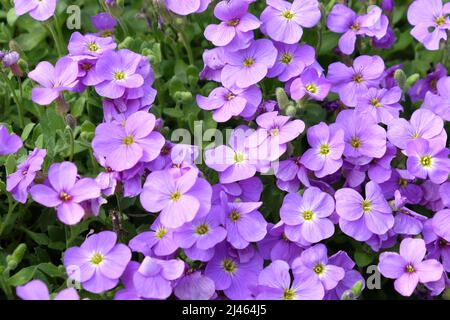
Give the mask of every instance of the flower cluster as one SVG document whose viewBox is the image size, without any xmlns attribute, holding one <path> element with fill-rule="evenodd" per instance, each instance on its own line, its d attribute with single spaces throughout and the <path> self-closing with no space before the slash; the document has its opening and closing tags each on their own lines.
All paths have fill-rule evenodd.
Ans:
<svg viewBox="0 0 450 320">
<path fill-rule="evenodd" d="M 443 62 L 423 78 L 409 84 L 402 66 L 383 59 L 382 54 L 357 54 L 361 43 L 386 50 L 395 42 L 391 1 L 365 7 L 359 14 L 345 4 L 335 4 L 327 10 L 318 0 L 267 0 L 258 15 L 249 7 L 258 5 L 250 0 L 218 1 L 213 10 L 215 21 L 204 28 L 204 36 L 214 47 L 203 52 L 204 67 L 198 77 L 209 84 L 191 102 L 214 122 L 232 129 L 226 142 L 209 147 L 203 154 L 202 146 L 172 143 L 168 137 L 168 127 L 164 127 L 165 114 L 156 103 L 155 71 L 148 58 L 127 48 L 115 38 L 117 20 L 105 12 L 92 19 L 98 33 L 72 33 L 67 47 L 68 53 L 53 64 L 43 60 L 27 76 L 36 83 L 31 92 L 32 102 L 46 106 L 56 102 L 60 115 L 68 115 L 66 95 L 97 94 L 102 100 L 103 120 L 92 130 L 90 156 L 103 170 L 92 174 L 95 178 L 80 176 L 73 160 L 44 164 L 48 149 L 34 148 L 8 177 L 6 189 L 18 203 L 27 203 L 29 193 L 34 202 L 56 210 L 57 218 L 65 225 L 76 225 L 99 215 L 107 200 L 120 212 L 132 207 L 151 217 L 151 223 L 132 227 L 134 234 L 122 234 L 120 229 L 98 231 L 64 251 L 63 262 L 68 277 L 80 283 L 84 291 L 99 294 L 114 289 L 115 300 L 180 298 L 178 299 L 341 299 L 361 293 L 365 286 L 361 267 L 352 254 L 365 248 L 372 256 L 379 256 L 378 269 L 385 278 L 394 279 L 394 289 L 403 296 L 411 296 L 420 282 L 429 296 L 439 296 L 449 285 L 450 253 L 450 164 L 446 125 L 450 118 L 450 78 Z M 415 0 L 408 8 L 407 19 L 413 28 L 410 34 L 429 50 L 437 50 L 450 28 L 450 2 Z M 321 46 L 306 43 L 312 28 L 326 28 L 340 35 L 334 61 L 317 61 Z M 205 12 L 211 0 L 165 1 L 161 17 Z M 56 1 L 14 1 L 17 15 L 28 13 L 37 20 L 45 20 L 55 11 Z M 16 289 L 21 299 L 50 299 L 49 288 L 38 279 Z M 0 129 L 0 156 L 13 154 L 23 147 L 21 139 L 2 125 Z M 54 299 L 80 299 L 72 288 L 61 291 Z M 328 114 L 318 121 L 307 119 L 310 108 Z M 127 198 L 126 208 L 121 207 L 120 199 Z M 116 6 L 115 1 L 106 1 L 107 6 Z"/>
</svg>

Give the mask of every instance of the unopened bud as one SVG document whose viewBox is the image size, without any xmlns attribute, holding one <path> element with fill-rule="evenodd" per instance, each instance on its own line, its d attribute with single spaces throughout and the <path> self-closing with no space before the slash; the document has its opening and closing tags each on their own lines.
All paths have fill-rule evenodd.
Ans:
<svg viewBox="0 0 450 320">
<path fill-rule="evenodd" d="M 397 69 L 394 73 L 394 78 L 399 86 L 402 90 L 405 90 L 406 86 L 406 81 L 407 79 L 405 74 L 403 70 L 399 69 Z"/>
<path fill-rule="evenodd" d="M 277 102 L 281 110 L 283 110 L 287 108 L 290 103 L 290 101 L 284 89 L 282 88 L 277 88 L 276 90 L 276 94 Z"/>
<path fill-rule="evenodd" d="M 66 123 L 70 128 L 72 131 L 75 130 L 77 123 L 76 119 L 70 114 L 67 114 L 65 118 Z"/>
</svg>

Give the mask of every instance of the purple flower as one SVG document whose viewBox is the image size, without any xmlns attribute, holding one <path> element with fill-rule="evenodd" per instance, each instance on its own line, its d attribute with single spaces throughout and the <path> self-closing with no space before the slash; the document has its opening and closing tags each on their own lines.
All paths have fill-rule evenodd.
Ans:
<svg viewBox="0 0 450 320">
<path fill-rule="evenodd" d="M 78 63 L 68 57 L 64 57 L 57 61 L 55 67 L 48 62 L 40 62 L 33 71 L 29 72 L 28 77 L 37 82 L 42 87 L 32 88 L 32 98 L 33 102 L 43 105 L 48 105 L 58 98 L 64 90 L 73 90 L 79 81 L 77 80 L 78 74 Z"/>
<path fill-rule="evenodd" d="M 84 208 L 79 204 L 85 201 L 91 199 L 99 198 L 101 193 L 99 187 L 94 179 L 88 178 L 77 179 L 77 167 L 71 162 L 54 163 L 49 169 L 48 174 L 48 183 L 35 185 L 30 189 L 30 193 L 34 201 L 35 201 L 46 207 L 56 207 L 58 219 L 62 222 L 68 225 L 72 225 L 76 224 L 84 217 L 85 213 Z"/>
<path fill-rule="evenodd" d="M 228 88 L 235 86 L 242 88 L 246 88 L 259 82 L 267 75 L 268 71 L 275 63 L 277 56 L 277 51 L 271 41 L 266 39 L 261 39 L 253 42 L 248 48 L 234 52 L 227 52 L 223 57 L 226 64 L 222 70 L 221 77 L 221 81 L 224 86 Z"/>
<path fill-rule="evenodd" d="M 193 167 L 180 176 L 168 170 L 152 172 L 147 178 L 142 192 L 140 198 L 142 206 L 149 212 L 160 212 L 160 220 L 163 226 L 170 228 L 177 228 L 188 222 L 192 221 L 197 216 L 202 216 L 208 213 L 210 206 L 212 191 L 211 187 L 207 181 L 198 177 L 199 170 Z"/>
<path fill-rule="evenodd" d="M 425 179 L 429 177 L 431 181 L 437 184 L 440 184 L 447 181 L 450 170 L 450 160 L 448 157 L 450 151 L 447 147 L 443 149 L 434 147 L 426 140 L 419 138 L 408 143 L 406 151 L 406 155 L 408 156 L 407 163 L 407 170 L 417 178 Z"/>
<path fill-rule="evenodd" d="M 344 137 L 344 130 L 336 126 L 329 127 L 324 123 L 322 122 L 317 125 L 310 127 L 307 132 L 307 136 L 308 142 L 311 147 L 302 155 L 301 162 L 307 169 L 314 171 L 316 176 L 320 178 L 334 173 L 341 168 L 343 161 L 341 157 L 344 151 L 345 146 Z"/>
<path fill-rule="evenodd" d="M 293 3 L 281 0 L 266 0 L 267 5 L 268 5 L 261 15 L 262 26 L 261 27 L 262 32 L 266 34 L 274 40 L 277 41 L 289 44 L 294 44 L 299 42 L 303 33 L 302 27 L 311 28 L 315 26 L 319 21 L 321 17 L 321 13 L 319 8 L 319 4 L 317 0 L 294 0 Z"/>
<path fill-rule="evenodd" d="M 16 287 L 16 292 L 17 296 L 23 300 L 51 300 L 50 294 L 46 284 L 40 280 L 33 280 L 24 285 Z M 74 288 L 68 288 L 61 291 L 55 296 L 53 300 L 78 300 L 80 299 L 78 294 Z"/>
<path fill-rule="evenodd" d="M 443 77 L 437 81 L 436 88 L 436 94 L 430 91 L 426 93 L 424 102 L 422 107 L 429 109 L 441 117 L 446 121 L 450 121 L 450 77 Z"/>
<path fill-rule="evenodd" d="M 254 85 L 245 89 L 236 88 L 228 89 L 224 87 L 220 87 L 212 90 L 208 97 L 205 97 L 198 95 L 196 100 L 199 107 L 205 110 L 214 110 L 213 119 L 218 122 L 225 122 L 229 120 L 234 116 L 238 116 L 247 109 L 256 110 L 262 99 L 262 95 L 261 90 L 256 86 Z"/>
<path fill-rule="evenodd" d="M 267 232 L 267 223 L 262 214 L 257 210 L 262 204 L 262 202 L 229 202 L 225 199 L 222 199 L 222 223 L 225 227 L 227 231 L 227 240 L 235 249 L 244 249 L 252 242 L 257 242 L 263 239 Z"/>
<path fill-rule="evenodd" d="M 435 232 L 438 236 L 444 239 L 448 242 L 450 242 L 450 209 L 445 209 L 447 210 L 442 210 L 437 212 L 434 216 L 432 220 L 432 225 Z"/>
<path fill-rule="evenodd" d="M 247 48 L 253 38 L 253 34 L 252 30 L 258 29 L 260 25 L 260 21 L 252 14 L 248 13 L 249 2 L 242 0 L 234 0 L 232 1 L 222 1 L 217 4 L 214 10 L 214 15 L 223 22 L 217 25 L 213 24 L 207 26 L 204 33 L 205 37 L 215 45 L 220 47 L 224 46 L 233 51 Z"/>
<path fill-rule="evenodd" d="M 330 263 L 329 264 L 326 245 L 320 244 L 316 244 L 316 245 L 305 250 L 301 254 L 292 264 L 292 270 L 294 275 L 300 275 L 306 278 L 313 278 L 319 280 L 325 291 L 330 290 L 335 288 L 339 282 L 344 278 L 345 274 L 344 269 Z"/>
<path fill-rule="evenodd" d="M 406 150 L 408 143 L 420 138 L 428 141 L 429 143 L 437 148 L 442 148 L 446 146 L 447 135 L 444 129 L 444 124 L 442 119 L 431 111 L 426 109 L 418 109 L 413 113 L 409 122 L 405 119 L 402 118 L 396 119 L 389 123 L 387 135 L 389 141 L 399 148 Z"/>
<path fill-rule="evenodd" d="M 339 40 L 339 48 L 342 53 L 349 55 L 353 53 L 355 46 L 357 36 L 363 36 L 376 37 L 378 40 L 385 36 L 389 22 L 387 17 L 382 14 L 382 10 L 376 6 L 369 6 L 367 14 L 358 16 L 353 10 L 342 4 L 335 4 L 327 18 L 327 27 L 334 32 L 343 34 Z"/>
<path fill-rule="evenodd" d="M 306 277 L 303 275 L 294 275 L 293 279 L 291 279 L 289 264 L 281 260 L 274 260 L 270 265 L 260 272 L 258 279 L 258 294 L 256 298 L 260 300 L 321 300 L 324 295 L 324 290 L 317 278 L 311 277 Z"/>
<path fill-rule="evenodd" d="M 363 284 L 363 289 L 365 285 L 365 280 L 359 272 L 353 269 L 355 265 L 354 261 L 350 258 L 346 252 L 341 250 L 332 256 L 328 258 L 328 264 L 340 267 L 344 269 L 345 274 L 344 278 L 340 280 L 335 288 L 326 292 L 325 300 L 340 300 L 345 292 L 353 288 L 355 284 L 359 281 Z"/>
<path fill-rule="evenodd" d="M 254 286 L 257 282 L 259 272 L 263 269 L 263 260 L 259 253 L 254 252 L 252 257 L 242 262 L 243 258 L 238 256 L 235 251 L 223 244 L 216 247 L 215 255 L 212 260 L 209 261 L 205 269 L 205 275 L 214 281 L 216 290 L 221 290 L 230 299 L 238 299 L 242 300 L 252 298 L 251 286 Z"/>
<path fill-rule="evenodd" d="M 400 192 L 397 190 L 395 193 L 395 199 L 393 202 L 393 209 L 396 213 L 394 225 L 393 230 L 396 234 L 409 235 L 415 235 L 419 234 L 423 231 L 423 227 L 428 218 L 413 211 L 407 208 L 405 205 L 407 201 L 406 197 L 401 196 Z"/>
<path fill-rule="evenodd" d="M 223 145 L 210 149 L 205 152 L 205 164 L 219 173 L 219 178 L 221 183 L 231 183 L 253 177 L 257 170 L 261 170 L 267 167 L 269 165 L 264 161 L 260 161 L 257 154 L 254 152 L 250 151 L 246 142 L 250 130 L 242 127 L 237 127 L 231 134 L 228 142 L 229 146 Z"/>
<path fill-rule="evenodd" d="M 296 193 L 290 193 L 284 198 L 282 206 L 280 210 L 280 219 L 286 224 L 285 231 L 286 237 L 292 241 L 297 241 L 301 238 L 311 243 L 316 243 L 330 237 L 334 234 L 334 224 L 328 218 L 334 211 L 334 199 L 328 194 L 315 187 L 310 187 L 305 190 L 303 196 Z"/>
<path fill-rule="evenodd" d="M 358 192 L 353 189 L 348 188 L 344 188 L 337 190 L 335 195 L 336 203 L 336 213 L 340 216 L 339 223 L 342 231 L 348 235 L 359 241 L 367 241 L 373 234 L 382 235 L 394 226 L 394 218 L 390 207 L 384 197 L 378 184 L 370 180 L 365 187 L 365 199 Z"/>
<path fill-rule="evenodd" d="M 330 90 L 331 86 L 330 82 L 322 75 L 319 75 L 314 68 L 309 68 L 303 72 L 299 78 L 295 79 L 292 83 L 290 87 L 290 91 L 292 99 L 298 100 L 302 99 L 305 95 L 314 100 L 323 101 L 327 96 Z"/>
<path fill-rule="evenodd" d="M 204 68 L 199 75 L 200 79 L 205 79 L 217 82 L 221 82 L 221 72 L 226 63 L 225 60 L 225 56 L 224 49 L 221 47 L 210 49 L 210 50 L 206 49 L 203 53 Z"/>
<path fill-rule="evenodd" d="M 180 278 L 185 270 L 185 263 L 178 259 L 162 260 L 146 256 L 139 267 L 133 275 L 133 285 L 138 295 L 144 298 L 151 299 L 167 299 L 172 293 L 172 281 Z"/>
<path fill-rule="evenodd" d="M 390 89 L 384 89 L 370 88 L 366 94 L 358 97 L 358 103 L 356 107 L 356 112 L 367 113 L 371 115 L 377 123 L 382 123 L 387 125 L 394 119 L 399 118 L 399 113 L 404 109 L 399 103 L 402 97 L 402 90 L 397 86 Z"/>
<path fill-rule="evenodd" d="M 160 223 L 159 218 L 153 222 L 150 228 L 150 231 L 146 231 L 139 234 L 129 241 L 129 247 L 132 251 L 136 251 L 141 253 L 145 256 L 166 256 L 170 255 L 175 252 L 178 248 L 178 244 L 174 240 L 173 234 L 173 230 L 165 227 Z"/>
<path fill-rule="evenodd" d="M 290 45 L 282 43 L 274 43 L 278 51 L 278 55 L 274 66 L 269 71 L 267 77 L 271 78 L 278 77 L 279 81 L 285 82 L 300 75 L 306 67 L 311 66 L 315 61 L 315 52 L 314 48 L 308 45 L 304 45 L 292 44 Z"/>
<path fill-rule="evenodd" d="M 14 0 L 14 4 L 15 14 L 19 16 L 24 14 L 29 13 L 32 18 L 39 21 L 44 21 L 48 19 L 53 16 L 57 5 L 57 0 Z"/>
<path fill-rule="evenodd" d="M 430 219 L 424 223 L 423 234 L 423 238 L 427 246 L 428 253 L 426 258 L 432 258 L 441 261 L 444 269 L 446 272 L 450 272 L 450 247 L 449 242 L 445 239 L 436 234 L 436 229 L 435 231 L 434 225 L 442 222 L 441 217 L 438 218 L 434 224 L 434 217 Z M 438 230 L 442 228 L 441 226 L 437 226 Z"/>
<path fill-rule="evenodd" d="M 104 157 L 106 160 L 106 165 L 116 171 L 122 171 L 134 167 L 139 161 L 146 162 L 154 160 L 159 154 L 165 142 L 164 137 L 158 132 L 152 131 L 155 127 L 155 119 L 154 115 L 143 111 L 140 111 L 133 114 L 121 123 L 115 122 L 107 123 L 103 123 L 97 126 L 92 144 L 95 153 L 97 157 Z"/>
<path fill-rule="evenodd" d="M 373 38 L 372 43 L 373 46 L 378 49 L 390 49 L 396 43 L 397 39 L 395 33 L 391 27 L 388 27 L 386 34 L 386 35 L 379 39 L 375 38 Z"/>
<path fill-rule="evenodd" d="M 15 153 L 23 146 L 22 139 L 21 141 L 20 137 L 13 133 L 14 134 L 9 134 L 8 130 L 4 125 L 0 125 L 0 156 L 3 156 Z"/>
<path fill-rule="evenodd" d="M 95 76 L 97 80 L 95 84 L 95 89 L 98 94 L 106 98 L 115 99 L 122 97 L 125 93 L 127 89 L 132 89 L 141 87 L 144 83 L 144 79 L 138 71 L 138 67 L 143 57 L 127 49 L 122 49 L 116 52 L 114 51 L 107 51 L 97 61 L 95 69 Z"/>
<path fill-rule="evenodd" d="M 419 100 L 423 100 L 429 90 L 432 93 L 437 94 L 437 82 L 443 77 L 447 77 L 447 69 L 440 63 L 438 63 L 433 71 L 427 74 L 425 79 L 420 79 L 409 89 L 408 93 L 413 103 Z"/>
<path fill-rule="evenodd" d="M 46 150 L 38 149 L 36 147 L 26 160 L 17 166 L 17 171 L 7 176 L 7 191 L 12 193 L 15 200 L 21 203 L 26 203 L 28 195 L 29 188 L 32 184 L 36 176 L 36 173 L 41 170 L 42 165 L 46 154 Z"/>
<path fill-rule="evenodd" d="M 443 267 L 437 260 L 433 259 L 423 260 L 426 253 L 425 240 L 408 238 L 402 241 L 400 245 L 400 253 L 389 252 L 385 252 L 380 255 L 378 268 L 383 276 L 392 279 L 396 279 L 394 283 L 395 290 L 404 296 L 411 296 L 419 282 L 424 283 L 440 280 L 443 272 Z"/>
<path fill-rule="evenodd" d="M 19 61 L 20 57 L 19 53 L 15 51 L 9 51 L 5 53 L 1 59 L 5 68 L 9 68 L 16 64 Z"/>
<path fill-rule="evenodd" d="M 122 275 L 127 265 L 131 258 L 131 251 L 125 244 L 116 244 L 117 240 L 117 236 L 114 232 L 108 231 L 104 231 L 97 234 L 92 235 L 87 238 L 80 247 L 70 247 L 64 254 L 64 264 L 69 278 L 73 279 L 80 282 L 85 290 L 94 293 L 101 293 L 109 290 L 113 288 L 118 284 L 118 280 Z"/>
<path fill-rule="evenodd" d="M 450 13 L 450 6 L 447 2 L 444 6 L 441 0 L 416 0 L 409 6 L 407 14 L 408 22 L 415 27 L 411 31 L 411 35 L 425 46 L 426 49 L 431 50 L 438 50 L 441 39 L 447 40 L 447 30 L 450 30 L 450 20 L 448 16 Z"/>
<path fill-rule="evenodd" d="M 278 115 L 277 111 L 272 112 L 268 112 L 261 115 L 256 119 L 259 128 L 252 134 L 248 137 L 248 145 L 252 148 L 257 148 L 258 158 L 270 161 L 277 160 L 287 149 L 287 144 L 299 136 L 305 130 L 305 125 L 302 120 L 296 119 L 291 121 L 289 116 Z"/>
<path fill-rule="evenodd" d="M 213 298 L 215 294 L 215 285 L 213 280 L 206 276 L 202 275 L 200 271 L 196 271 L 192 273 L 185 276 L 179 280 L 174 290 L 174 293 L 177 298 L 181 300 L 208 300 Z"/>
<path fill-rule="evenodd" d="M 91 17 L 91 21 L 95 29 L 100 32 L 102 36 L 109 36 L 113 34 L 115 29 L 117 25 L 117 20 L 107 12 L 103 12 Z"/>
<path fill-rule="evenodd" d="M 91 58 L 98 58 L 107 52 L 115 49 L 116 45 L 111 37 L 99 37 L 91 34 L 83 35 L 78 32 L 74 32 L 69 40 L 68 49 L 71 56 L 83 56 Z"/>
<path fill-rule="evenodd" d="M 168 0 L 164 1 L 166 2 L 167 9 L 179 15 L 188 15 L 194 13 L 200 13 L 206 10 L 211 0 L 186 0 L 181 2 L 178 0 Z"/>
<path fill-rule="evenodd" d="M 227 234 L 227 230 L 221 226 L 221 218 L 219 212 L 211 210 L 209 214 L 204 217 L 195 218 L 192 222 L 185 224 L 181 227 L 175 230 L 174 235 L 174 240 L 178 245 L 179 247 L 183 248 L 186 254 L 191 260 L 208 261 L 213 257 L 215 251 L 214 247 L 225 239 Z"/>
<path fill-rule="evenodd" d="M 396 169 L 392 171 L 390 178 L 386 181 L 380 184 L 380 186 L 386 199 L 393 199 L 396 190 L 399 190 L 401 195 L 407 198 L 407 201 L 412 204 L 417 204 L 421 201 L 423 196 L 423 192 L 419 185 L 414 184 L 415 177 L 405 170 Z"/>
<path fill-rule="evenodd" d="M 335 127 L 343 129 L 344 131 L 345 148 L 343 153 L 348 158 L 352 158 L 357 161 L 360 165 L 368 163 L 373 158 L 380 158 L 386 153 L 386 131 L 380 126 L 369 116 L 365 114 L 361 114 L 354 110 L 345 110 L 340 112 L 336 120 L 335 124 L 331 125 L 331 128 Z"/>
<path fill-rule="evenodd" d="M 333 86 L 331 91 L 338 93 L 340 98 L 345 105 L 352 107 L 356 106 L 358 101 L 358 97 L 367 93 L 368 89 L 371 87 L 376 87 L 379 83 L 383 74 L 385 66 L 382 58 L 378 56 L 370 56 L 364 55 L 356 58 L 351 68 L 340 62 L 333 63 L 329 66 L 327 79 L 330 80 Z"/>
</svg>

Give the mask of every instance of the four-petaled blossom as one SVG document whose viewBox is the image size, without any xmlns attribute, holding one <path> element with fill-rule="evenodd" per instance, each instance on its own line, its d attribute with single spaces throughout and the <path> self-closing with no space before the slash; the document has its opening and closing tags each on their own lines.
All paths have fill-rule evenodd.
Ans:
<svg viewBox="0 0 450 320">
<path fill-rule="evenodd" d="M 355 59 L 351 68 L 340 62 L 336 62 L 331 64 L 328 69 L 328 74 L 327 78 L 332 82 L 332 91 L 337 92 L 340 98 L 344 104 L 350 107 L 355 107 L 357 104 L 359 96 L 366 94 L 370 87 L 376 87 L 379 83 L 384 71 L 385 65 L 383 59 L 378 56 L 372 56 L 362 55 Z"/>
<path fill-rule="evenodd" d="M 303 35 L 303 31 L 302 27 L 310 28 L 315 26 L 319 22 L 321 15 L 318 0 L 295 0 L 291 3 L 287 1 L 279 0 L 267 0 L 266 2 L 268 6 L 261 14 L 261 19 L 262 23 L 261 30 L 275 41 L 291 44 L 298 43 Z"/>
<path fill-rule="evenodd" d="M 346 188 L 339 189 L 335 194 L 336 204 L 336 211 L 340 218 L 339 223 L 341 230 L 348 235 L 359 241 L 367 241 L 373 234 L 382 235 L 394 226 L 394 218 L 392 214 L 392 210 L 385 199 L 379 185 L 370 180 L 365 187 L 365 199 L 354 189 Z"/>
<path fill-rule="evenodd" d="M 333 213 L 335 207 L 333 198 L 328 194 L 315 187 L 311 187 L 306 189 L 302 196 L 296 193 L 290 193 L 284 198 L 282 206 L 280 210 L 280 219 L 286 224 L 285 229 L 285 234 L 288 239 L 292 241 L 306 241 L 312 243 L 316 243 L 332 236 L 334 232 L 334 225 L 328 217 Z"/>
<path fill-rule="evenodd" d="M 73 225 L 79 222 L 85 216 L 85 209 L 79 204 L 87 200 L 99 198 L 101 193 L 100 188 L 95 180 L 90 178 L 84 178 L 78 179 L 77 168 L 73 163 L 70 162 L 54 163 L 49 169 L 48 174 L 48 183 L 35 185 L 29 190 L 33 200 L 47 207 L 56 207 L 58 219 L 62 222 L 68 225 Z"/>
<path fill-rule="evenodd" d="M 105 158 L 106 162 L 106 166 L 116 171 L 122 171 L 134 167 L 139 161 L 144 162 L 149 162 L 157 158 L 165 143 L 164 137 L 158 132 L 154 131 L 156 120 L 154 115 L 143 111 L 139 111 L 134 113 L 121 123 L 117 122 L 103 123 L 97 126 L 92 144 L 95 153 L 97 157 Z"/>
<path fill-rule="evenodd" d="M 92 235 L 87 238 L 80 247 L 70 247 L 64 254 L 64 265 L 70 279 L 80 282 L 85 290 L 94 293 L 101 293 L 113 288 L 118 284 L 118 280 L 122 275 L 127 265 L 131 258 L 131 251 L 125 244 L 116 244 L 117 240 L 116 233 L 109 231 L 105 231 Z"/>
<path fill-rule="evenodd" d="M 441 39 L 447 40 L 447 30 L 450 30 L 450 19 L 448 15 L 450 14 L 450 3 L 443 4 L 441 0 L 416 0 L 409 6 L 407 14 L 408 22 L 415 27 L 411 31 L 411 35 L 425 46 L 426 49 L 431 50 L 438 50 L 439 48 Z"/>
<path fill-rule="evenodd" d="M 424 260 L 426 249 L 424 240 L 418 239 L 406 238 L 400 243 L 400 253 L 389 252 L 385 252 L 380 255 L 378 267 L 381 274 L 386 277 L 392 279 L 396 279 L 394 283 L 395 290 L 404 296 L 411 296 L 419 282 L 424 283 L 436 281 L 441 278 L 443 271 L 442 265 L 436 259 L 430 259 Z"/>
<path fill-rule="evenodd" d="M 39 63 L 33 71 L 28 74 L 29 78 L 37 82 L 40 86 L 32 89 L 32 101 L 41 105 L 49 105 L 61 95 L 63 91 L 69 90 L 70 91 L 74 89 L 78 82 L 77 78 L 78 76 L 78 66 L 77 62 L 68 57 L 65 57 L 58 60 L 55 66 L 46 61 Z"/>
<path fill-rule="evenodd" d="M 314 100 L 323 101 L 327 97 L 331 87 L 330 83 L 323 75 L 319 75 L 317 71 L 313 68 L 309 68 L 303 72 L 300 77 L 296 78 L 292 83 L 290 87 L 290 91 L 292 99 L 299 100 L 306 96 Z"/>
<path fill-rule="evenodd" d="M 199 172 L 197 168 L 192 167 L 180 176 L 170 170 L 154 171 L 147 178 L 140 196 L 142 206 L 149 212 L 160 212 L 160 221 L 162 225 L 168 228 L 177 228 L 188 222 L 192 221 L 197 215 L 201 216 L 207 214 L 210 208 L 210 201 L 212 194 L 212 188 L 206 180 L 198 177 Z"/>
<path fill-rule="evenodd" d="M 58 0 L 14 0 L 14 4 L 15 14 L 19 16 L 24 14 L 29 13 L 32 18 L 39 21 L 44 21 L 52 17 L 55 11 Z"/>
</svg>

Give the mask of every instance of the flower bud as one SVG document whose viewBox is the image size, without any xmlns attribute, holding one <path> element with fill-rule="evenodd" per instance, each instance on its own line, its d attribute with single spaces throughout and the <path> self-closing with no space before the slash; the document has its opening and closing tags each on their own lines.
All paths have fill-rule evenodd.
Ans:
<svg viewBox="0 0 450 320">
<path fill-rule="evenodd" d="M 402 90 L 405 90 L 406 86 L 406 76 L 403 70 L 399 69 L 397 69 L 394 73 L 394 78 L 399 86 Z"/>
<path fill-rule="evenodd" d="M 10 67 L 18 62 L 20 58 L 20 55 L 15 51 L 9 51 L 11 52 L 6 52 L 2 59 L 3 60 L 3 64 L 6 68 L 10 68 Z"/>
<path fill-rule="evenodd" d="M 6 260 L 7 262 L 8 269 L 13 270 L 15 269 L 22 260 L 27 249 L 27 247 L 26 245 L 22 243 L 23 244 L 19 244 L 12 254 L 7 256 Z"/>
<path fill-rule="evenodd" d="M 276 98 L 279 106 L 281 110 L 283 110 L 285 109 L 291 104 L 289 99 L 284 89 L 282 88 L 277 88 L 276 91 Z"/>
</svg>

